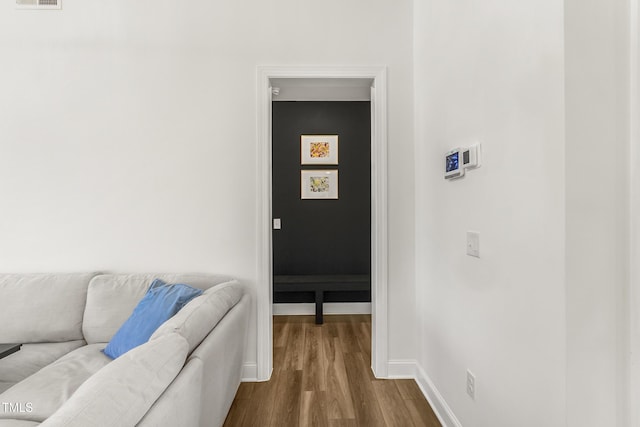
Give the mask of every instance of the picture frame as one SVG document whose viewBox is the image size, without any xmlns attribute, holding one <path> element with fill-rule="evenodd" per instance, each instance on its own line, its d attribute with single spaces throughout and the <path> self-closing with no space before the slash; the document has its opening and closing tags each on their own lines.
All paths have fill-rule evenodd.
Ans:
<svg viewBox="0 0 640 427">
<path fill-rule="evenodd" d="M 338 135 L 301 135 L 301 165 L 338 165 Z"/>
<path fill-rule="evenodd" d="M 338 199 L 338 170 L 332 170 L 327 169 L 323 170 L 301 170 L 301 199 Z"/>
</svg>

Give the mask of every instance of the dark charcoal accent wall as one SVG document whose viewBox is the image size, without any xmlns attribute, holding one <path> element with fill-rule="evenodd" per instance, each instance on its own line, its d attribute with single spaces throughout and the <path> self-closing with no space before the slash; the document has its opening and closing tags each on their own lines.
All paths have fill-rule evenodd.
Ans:
<svg viewBox="0 0 640 427">
<path fill-rule="evenodd" d="M 371 133 L 370 102 L 273 102 L 273 217 L 282 219 L 282 230 L 273 230 L 273 269 L 275 275 L 328 274 L 370 274 L 371 264 L 371 185 Z M 339 134 L 339 166 L 300 165 L 300 136 L 304 134 Z M 300 195 L 300 171 L 305 169 L 337 169 L 339 177 L 339 200 L 301 200 Z M 325 301 L 370 301 L 370 292 L 328 292 L 325 296 Z M 274 302 L 313 302 L 313 294 L 296 293 L 274 293 Z"/>
</svg>

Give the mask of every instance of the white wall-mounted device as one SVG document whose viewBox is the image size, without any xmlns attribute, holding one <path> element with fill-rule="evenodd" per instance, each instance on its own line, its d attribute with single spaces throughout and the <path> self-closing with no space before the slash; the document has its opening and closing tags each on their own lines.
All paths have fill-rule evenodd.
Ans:
<svg viewBox="0 0 640 427">
<path fill-rule="evenodd" d="M 44 10 L 61 9 L 61 4 L 62 0 L 16 0 L 16 9 L 39 9 Z"/>
<path fill-rule="evenodd" d="M 463 165 L 464 169 L 472 169 L 480 167 L 481 163 L 480 162 L 480 154 L 481 156 L 480 144 L 475 144 L 463 150 Z"/>
<path fill-rule="evenodd" d="M 445 154 L 445 179 L 451 179 L 463 177 L 465 174 L 465 170 L 477 168 L 481 166 L 481 144 L 475 144 L 465 148 L 457 148 L 450 151 Z"/>
</svg>

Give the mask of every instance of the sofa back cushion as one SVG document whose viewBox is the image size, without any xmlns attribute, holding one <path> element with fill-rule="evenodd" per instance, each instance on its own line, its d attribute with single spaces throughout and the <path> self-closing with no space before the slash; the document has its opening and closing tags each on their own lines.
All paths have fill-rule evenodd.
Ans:
<svg viewBox="0 0 640 427">
<path fill-rule="evenodd" d="M 82 324 L 88 285 L 91 279 L 97 273 L 75 273 L 71 274 L 0 274 L 0 339 L 0 343 L 62 342 L 83 339 Z"/>
<path fill-rule="evenodd" d="M 189 353 L 202 342 L 209 333 L 227 313 L 233 307 L 239 302 L 244 292 L 242 286 L 235 280 L 209 289 L 202 295 L 192 300 L 174 316 L 162 324 L 153 334 L 150 341 L 171 333 L 177 333 L 185 338 L 189 345 Z"/>
<path fill-rule="evenodd" d="M 190 301 L 203 293 L 202 289 L 197 289 L 184 284 L 167 284 L 159 279 L 154 279 L 147 292 L 134 309 L 132 314 L 117 331 L 104 350 L 104 354 L 114 359 L 134 348 L 148 341 L 157 328 L 173 316 Z"/>
<path fill-rule="evenodd" d="M 167 283 L 182 283 L 196 288 L 205 290 L 217 285 L 230 281 L 230 277 L 226 276 L 207 274 L 165 274 L 105 274 L 94 277 L 89 284 L 82 328 L 85 340 L 89 343 L 104 343 L 109 342 L 116 332 L 129 317 L 138 303 L 146 293 L 153 280 L 157 278 Z"/>
</svg>

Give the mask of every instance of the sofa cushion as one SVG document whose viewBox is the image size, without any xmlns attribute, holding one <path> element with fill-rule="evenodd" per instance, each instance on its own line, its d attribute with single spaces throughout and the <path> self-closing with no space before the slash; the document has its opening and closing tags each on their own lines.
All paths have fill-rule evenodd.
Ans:
<svg viewBox="0 0 640 427">
<path fill-rule="evenodd" d="M 0 427 L 31 427 L 38 426 L 41 424 L 38 422 L 23 420 L 15 420 L 11 419 L 1 420 L 0 418 Z"/>
<path fill-rule="evenodd" d="M 13 386 L 0 395 L 0 402 L 17 403 L 31 402 L 33 411 L 16 413 L 12 411 L 6 411 L 0 404 L 0 419 L 22 419 L 42 422 L 62 406 L 85 380 L 112 361 L 101 352 L 105 344 L 94 344 L 79 348 L 64 356 Z"/>
<path fill-rule="evenodd" d="M 113 359 L 118 357 L 130 350 L 148 341 L 157 328 L 173 316 L 189 302 L 194 298 L 201 295 L 204 291 L 182 284 L 168 284 L 159 279 L 155 279 L 145 295 L 134 309 L 132 314 L 119 329 L 104 350 L 105 354 Z"/>
<path fill-rule="evenodd" d="M 62 407 L 42 424 L 43 427 L 85 427 L 94 426 L 109 427 L 134 426 L 141 420 L 148 410 L 174 379 L 184 365 L 186 359 L 188 346 L 184 338 L 176 334 L 170 334 L 135 348 L 114 361 L 87 380 Z"/>
<path fill-rule="evenodd" d="M 82 340 L 57 343 L 40 343 L 24 344 L 19 351 L 4 358 L 0 359 L 0 393 L 4 392 L 9 387 L 31 375 L 68 353 L 87 344 Z"/>
<path fill-rule="evenodd" d="M 243 294 L 243 289 L 237 281 L 232 281 L 227 283 L 210 288 L 202 295 L 194 299 L 175 315 L 156 330 L 150 339 L 155 339 L 173 332 L 178 333 L 186 339 L 189 345 L 189 352 L 199 345 L 225 314 L 239 301 Z"/>
<path fill-rule="evenodd" d="M 206 274 L 105 274 L 94 277 L 89 285 L 82 329 L 85 339 L 89 344 L 96 343 L 106 343 L 110 341 L 115 333 L 131 314 L 134 308 L 146 292 L 152 281 L 157 278 L 169 283 L 183 283 L 199 289 L 207 289 L 211 287 L 232 280 L 226 276 Z"/>
<path fill-rule="evenodd" d="M 14 381 L 4 381 L 0 380 L 0 394 L 2 393 L 11 387 L 17 383 Z"/>
<path fill-rule="evenodd" d="M 95 273 L 78 273 L 76 274 L 0 274 L 0 326 L 0 343 L 63 342 L 83 339 L 82 324 L 88 285 Z"/>
</svg>

